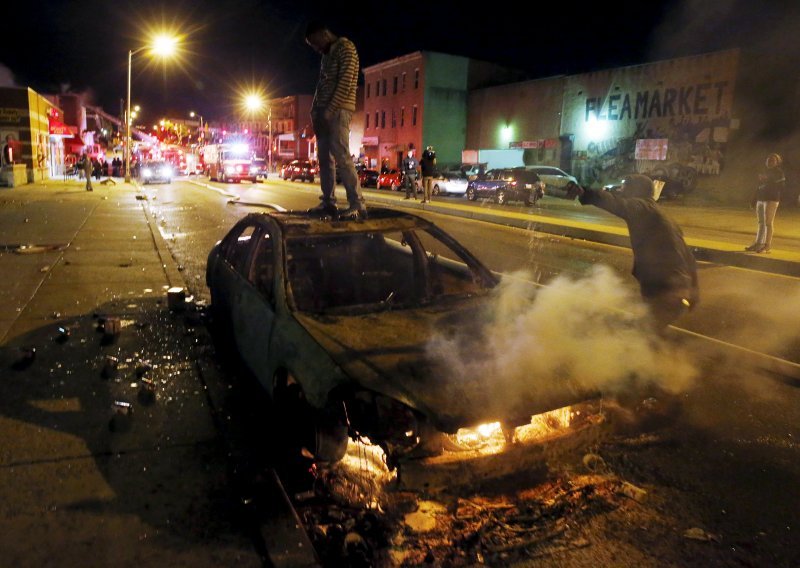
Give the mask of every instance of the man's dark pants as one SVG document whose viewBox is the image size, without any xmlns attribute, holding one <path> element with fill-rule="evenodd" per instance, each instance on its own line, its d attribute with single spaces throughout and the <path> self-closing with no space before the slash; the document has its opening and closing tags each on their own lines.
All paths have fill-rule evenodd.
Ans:
<svg viewBox="0 0 800 568">
<path fill-rule="evenodd" d="M 404 181 L 406 193 L 406 197 L 409 198 L 413 195 L 416 200 L 416 182 L 417 176 L 413 174 L 406 174 L 404 177 Z"/>
<path fill-rule="evenodd" d="M 312 122 L 317 141 L 317 147 L 320 181 L 323 203 L 330 205 L 335 205 L 335 174 L 337 169 L 346 191 L 349 208 L 364 208 L 364 199 L 362 195 L 356 171 L 349 152 L 349 135 L 352 112 L 344 110 L 332 111 L 326 119 L 321 110 L 315 109 L 312 113 Z"/>
</svg>

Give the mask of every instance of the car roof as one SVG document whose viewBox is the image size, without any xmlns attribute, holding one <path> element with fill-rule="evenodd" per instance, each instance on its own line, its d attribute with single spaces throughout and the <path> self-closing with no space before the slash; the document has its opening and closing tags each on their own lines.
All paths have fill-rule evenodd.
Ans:
<svg viewBox="0 0 800 568">
<path fill-rule="evenodd" d="M 305 211 L 283 211 L 279 212 L 271 211 L 252 213 L 243 218 L 241 222 L 246 223 L 261 220 L 267 217 L 275 222 L 280 226 L 287 237 L 332 234 L 330 235 L 376 231 L 405 230 L 418 228 L 423 229 L 433 226 L 431 222 L 412 214 L 388 208 L 372 207 L 369 211 L 369 219 L 356 221 L 342 221 L 322 218 L 315 214 L 310 214 Z"/>
</svg>

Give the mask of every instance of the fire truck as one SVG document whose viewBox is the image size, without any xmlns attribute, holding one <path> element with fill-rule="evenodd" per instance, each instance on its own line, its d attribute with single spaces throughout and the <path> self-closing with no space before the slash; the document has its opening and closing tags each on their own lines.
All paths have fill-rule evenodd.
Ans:
<svg viewBox="0 0 800 568">
<path fill-rule="evenodd" d="M 202 159 L 206 169 L 206 173 L 212 181 L 219 181 L 225 183 L 246 180 L 256 183 L 257 170 L 251 168 L 251 152 L 249 146 L 245 143 L 222 143 L 206 145 L 203 150 Z"/>
</svg>

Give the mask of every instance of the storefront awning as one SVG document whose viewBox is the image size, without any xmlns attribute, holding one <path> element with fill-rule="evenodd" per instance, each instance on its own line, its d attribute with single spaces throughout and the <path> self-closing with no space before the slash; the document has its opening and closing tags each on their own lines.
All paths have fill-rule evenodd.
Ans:
<svg viewBox="0 0 800 568">
<path fill-rule="evenodd" d="M 64 124 L 58 120 L 52 117 L 48 117 L 49 127 L 49 133 L 51 136 L 62 137 L 73 137 L 73 132 L 70 127 Z"/>
</svg>

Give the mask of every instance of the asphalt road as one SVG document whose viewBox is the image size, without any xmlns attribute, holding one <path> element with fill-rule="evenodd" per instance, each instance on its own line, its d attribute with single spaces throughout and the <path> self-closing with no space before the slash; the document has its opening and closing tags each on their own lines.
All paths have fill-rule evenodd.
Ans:
<svg viewBox="0 0 800 568">
<path fill-rule="evenodd" d="M 683 415 L 662 434 L 670 442 L 634 449 L 600 445 L 597 449 L 618 472 L 657 495 L 657 514 L 637 522 L 642 526 L 626 527 L 624 523 L 596 527 L 606 544 L 594 548 L 593 553 L 611 563 L 621 565 L 618 553 L 631 547 L 640 549 L 638 558 L 657 564 L 696 565 L 797 565 L 800 561 L 800 525 L 796 505 L 800 500 L 800 392 L 795 381 L 759 371 L 733 349 L 723 348 L 695 363 L 699 375 L 677 393 L 683 404 Z M 204 280 L 206 254 L 240 217 L 261 208 L 246 203 L 274 203 L 288 209 L 311 207 L 318 202 L 318 185 L 277 181 L 264 184 L 219 184 L 202 179 L 145 187 L 160 229 L 196 297 L 209 299 Z M 679 327 L 748 349 L 797 361 L 797 311 L 800 299 L 796 278 L 704 263 L 700 267 L 702 303 L 680 323 Z M 619 289 L 636 290 L 630 273 L 631 254 L 626 249 L 418 211 L 447 230 L 494 270 L 505 272 L 527 270 L 525 278 L 547 285 L 560 276 L 583 278 L 597 265 L 609 266 L 618 279 L 604 281 Z M 594 293 L 601 302 L 604 291 L 585 279 L 566 287 L 560 279 L 558 286 L 571 296 L 554 294 L 553 301 L 569 305 L 572 298 Z M 571 203 L 542 204 L 558 215 L 587 215 Z M 701 543 L 684 539 L 683 531 L 699 526 L 716 538 Z M 591 345 L 599 365 L 603 365 L 603 339 Z M 552 318 L 570 318 L 569 309 L 552 311 Z M 566 563 L 584 565 L 577 555 Z M 366 190 L 368 205 L 372 191 Z"/>
</svg>

